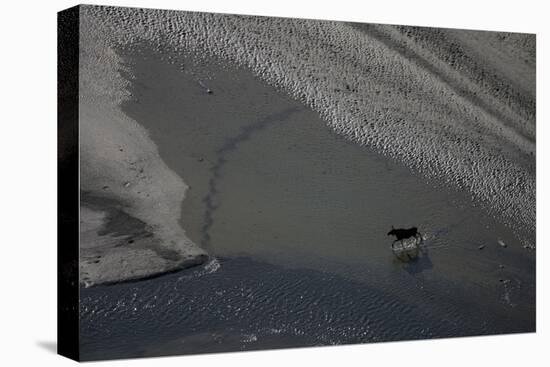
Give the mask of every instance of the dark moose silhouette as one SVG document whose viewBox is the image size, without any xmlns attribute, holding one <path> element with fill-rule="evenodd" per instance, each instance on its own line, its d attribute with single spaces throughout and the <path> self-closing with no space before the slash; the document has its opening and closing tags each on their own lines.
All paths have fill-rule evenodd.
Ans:
<svg viewBox="0 0 550 367">
<path fill-rule="evenodd" d="M 387 233 L 388 237 L 392 235 L 396 237 L 396 240 L 392 243 L 413 237 L 422 239 L 421 233 L 419 232 L 418 231 L 417 227 L 413 227 L 408 229 L 395 229 L 392 225 L 392 230 Z"/>
</svg>

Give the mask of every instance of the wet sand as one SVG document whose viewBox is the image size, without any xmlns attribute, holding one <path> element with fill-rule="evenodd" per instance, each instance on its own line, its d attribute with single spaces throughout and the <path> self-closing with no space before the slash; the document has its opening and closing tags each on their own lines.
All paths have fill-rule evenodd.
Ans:
<svg viewBox="0 0 550 367">
<path fill-rule="evenodd" d="M 201 59 L 216 57 L 247 68 L 267 84 L 274 86 L 317 112 L 334 131 L 352 141 L 372 148 L 383 155 L 392 157 L 425 176 L 437 179 L 470 194 L 490 207 L 494 214 L 506 218 L 508 225 L 523 232 L 522 241 L 525 246 L 534 247 L 535 207 L 535 36 L 531 34 L 474 31 L 293 19 L 157 10 L 88 6 L 83 8 L 85 17 L 95 23 L 95 28 L 105 30 L 105 37 L 116 46 L 126 47 L 146 41 L 160 54 L 174 50 L 177 54 L 170 61 L 177 62 L 179 54 L 192 52 Z"/>
<path fill-rule="evenodd" d="M 245 329 L 240 314 L 216 315 L 218 306 L 196 294 L 199 311 L 192 319 L 203 326 L 190 330 L 188 321 L 175 319 L 174 301 L 184 308 L 195 285 L 163 293 L 153 291 L 161 284 L 168 289 L 178 283 L 176 275 L 145 282 L 132 288 L 103 288 L 84 294 L 83 307 L 108 310 L 114 306 L 117 292 L 137 291 L 127 306 L 148 301 L 165 316 L 168 336 L 152 322 L 143 326 L 150 337 L 135 340 L 133 348 L 112 344 L 113 356 L 186 353 L 355 342 L 535 331 L 535 255 L 523 248 L 517 235 L 470 196 L 435 180 L 426 180 L 403 165 L 349 141 L 328 129 L 316 113 L 263 83 L 250 72 L 213 59 L 207 61 L 189 57 L 170 63 L 171 54 L 160 56 L 145 44 L 133 49 L 119 50 L 130 72 L 132 99 L 123 104 L 123 112 L 146 128 L 168 167 L 186 180 L 190 187 L 182 204 L 182 223 L 190 239 L 208 251 L 211 257 L 223 259 L 219 270 L 201 273 L 195 278 L 209 286 L 199 288 L 206 294 L 216 294 L 233 287 L 218 283 L 223 276 L 236 277 L 238 283 L 252 278 L 261 280 L 251 288 L 255 295 L 247 305 L 245 318 L 259 319 L 255 327 Z M 340 299 L 347 288 L 358 289 L 347 303 L 327 306 L 330 313 L 349 312 L 356 335 L 349 339 L 344 331 L 329 333 L 326 324 L 313 332 L 314 338 L 302 338 L 304 325 L 279 335 L 265 332 L 264 303 L 297 299 L 313 313 L 322 297 Z M 391 239 L 385 235 L 392 225 L 399 227 L 418 226 L 425 238 L 420 260 L 405 265 L 395 259 L 390 250 Z M 92 358 L 100 340 L 115 340 L 93 326 L 102 319 L 84 312 L 83 349 Z M 339 286 L 332 290 L 321 282 L 315 285 L 320 293 L 314 299 L 293 286 L 300 272 L 310 272 L 314 278 L 337 277 Z M 262 271 L 280 272 L 291 289 L 282 295 L 262 282 Z M 241 327 L 220 336 L 214 331 L 227 323 Z M 112 300 L 97 301 L 99 294 L 113 295 Z M 243 306 L 228 300 L 228 307 L 237 310 Z M 243 335 L 255 335 L 256 340 L 248 343 Z M 381 320 L 378 329 L 366 320 Z M 276 321 L 282 324 L 288 315 L 280 314 Z M 319 322 L 323 315 L 315 315 L 310 322 Z M 116 331 L 125 335 L 123 322 Z M 389 325 L 394 317 L 402 322 Z"/>
<path fill-rule="evenodd" d="M 83 359 L 114 358 L 477 335 L 535 331 L 535 158 L 534 36 L 525 35 L 458 31 L 194 13 L 85 6 L 83 15 L 85 34 L 100 48 L 86 51 L 83 113 L 88 141 L 83 141 L 85 162 L 82 217 L 81 276 L 86 285 L 141 279 L 190 266 L 210 258 L 206 264 L 157 278 L 81 290 L 81 350 Z M 424 238 L 419 259 L 403 264 L 392 255 L 387 231 L 392 227 L 418 227 Z"/>
</svg>

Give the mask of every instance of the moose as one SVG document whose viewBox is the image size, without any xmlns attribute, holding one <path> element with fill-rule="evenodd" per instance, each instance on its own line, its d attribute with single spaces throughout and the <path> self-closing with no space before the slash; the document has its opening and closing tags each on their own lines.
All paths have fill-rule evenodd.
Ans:
<svg viewBox="0 0 550 367">
<path fill-rule="evenodd" d="M 391 230 L 387 233 L 388 236 L 392 236 L 392 235 L 396 237 L 396 240 L 392 243 L 392 247 L 395 242 L 414 237 L 418 239 L 422 240 L 422 236 L 420 232 L 419 233 L 417 227 L 414 227 L 406 229 L 395 229 L 392 224 L 392 226 Z"/>
</svg>

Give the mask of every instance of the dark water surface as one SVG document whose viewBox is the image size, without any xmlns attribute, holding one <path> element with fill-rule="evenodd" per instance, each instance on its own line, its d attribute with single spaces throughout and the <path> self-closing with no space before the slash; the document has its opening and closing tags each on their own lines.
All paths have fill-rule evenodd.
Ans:
<svg viewBox="0 0 550 367">
<path fill-rule="evenodd" d="M 471 312 L 471 317 L 441 314 L 432 295 L 421 305 L 409 304 L 396 296 L 370 287 L 361 282 L 351 280 L 329 273 L 303 269 L 288 269 L 244 258 L 216 259 L 205 266 L 140 282 L 90 288 L 83 291 L 81 326 L 82 333 L 81 352 L 86 359 L 120 358 L 161 355 L 248 350 L 297 346 L 307 346 L 459 336 L 516 331 L 523 331 L 522 326 L 516 323 L 502 325 L 497 317 L 475 312 L 466 301 L 455 305 Z"/>
<path fill-rule="evenodd" d="M 238 350 L 535 331 L 535 254 L 522 248 L 515 234 L 466 195 L 434 182 L 428 182 L 402 165 L 345 140 L 331 131 L 315 113 L 262 83 L 249 73 L 222 63 L 186 58 L 172 64 L 146 48 L 121 51 L 133 71 L 131 91 L 134 99 L 123 106 L 123 111 L 148 130 L 164 161 L 190 186 L 183 204 L 181 222 L 189 237 L 217 259 L 203 267 L 144 281 L 82 290 L 81 349 L 84 359 Z M 392 240 L 385 235 L 393 224 L 397 227 L 417 226 L 425 237 L 424 250 L 419 260 L 405 265 L 396 260 L 389 249 Z M 498 244 L 499 239 L 508 245 L 504 248 Z"/>
</svg>

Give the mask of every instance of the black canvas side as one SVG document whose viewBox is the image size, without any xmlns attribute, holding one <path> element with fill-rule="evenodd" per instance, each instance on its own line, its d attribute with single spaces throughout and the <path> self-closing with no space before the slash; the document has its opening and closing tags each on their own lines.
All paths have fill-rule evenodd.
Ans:
<svg viewBox="0 0 550 367">
<path fill-rule="evenodd" d="M 79 109 L 78 105 L 79 79 L 79 6 L 58 12 L 58 193 L 58 259 L 57 332 L 58 354 L 75 360 L 79 360 L 79 246 L 79 129 L 78 123 Z"/>
</svg>

